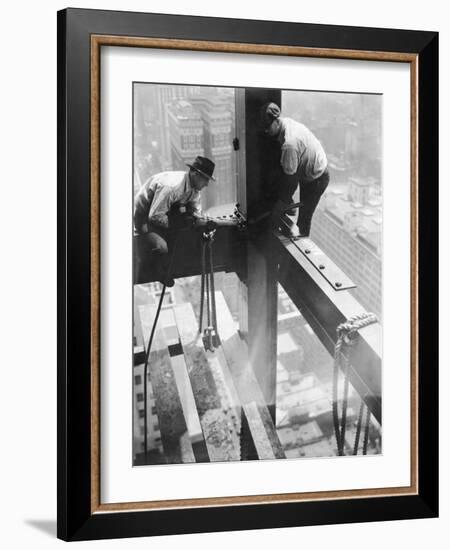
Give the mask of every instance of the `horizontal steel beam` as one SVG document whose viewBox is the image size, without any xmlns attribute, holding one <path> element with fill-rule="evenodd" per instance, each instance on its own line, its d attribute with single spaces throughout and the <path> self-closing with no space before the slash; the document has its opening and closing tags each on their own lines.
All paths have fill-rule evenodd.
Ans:
<svg viewBox="0 0 450 550">
<path fill-rule="evenodd" d="M 245 263 L 246 253 L 246 240 L 245 233 L 235 227 L 218 227 L 215 235 L 213 248 L 214 254 L 214 271 L 235 272 L 239 274 L 246 269 Z M 171 265 L 171 275 L 173 279 L 191 276 L 201 275 L 202 270 L 201 261 L 202 230 L 192 228 L 183 231 L 177 239 L 175 251 Z M 134 272 L 134 284 L 141 284 L 158 280 L 152 267 L 151 261 L 139 257 L 138 236 L 134 236 L 133 248 Z M 143 268 L 137 267 L 141 262 L 145 262 Z"/>
<path fill-rule="evenodd" d="M 334 289 L 292 240 L 283 236 L 277 231 L 272 234 L 271 246 L 267 249 L 269 253 L 277 255 L 279 266 L 278 280 L 328 351 L 333 356 L 337 338 L 336 327 L 354 315 L 360 314 L 366 311 L 360 303 L 346 290 Z M 377 323 L 360 330 L 351 360 L 350 381 L 377 420 L 381 423 L 381 335 L 381 325 Z"/>
<path fill-rule="evenodd" d="M 310 238 L 294 238 L 293 240 L 297 247 L 318 271 L 328 282 L 335 290 L 341 291 L 356 287 L 356 284 L 329 258 Z M 281 219 L 282 227 L 289 229 L 293 224 L 288 225 L 287 220 L 291 220 L 286 216 Z"/>
</svg>

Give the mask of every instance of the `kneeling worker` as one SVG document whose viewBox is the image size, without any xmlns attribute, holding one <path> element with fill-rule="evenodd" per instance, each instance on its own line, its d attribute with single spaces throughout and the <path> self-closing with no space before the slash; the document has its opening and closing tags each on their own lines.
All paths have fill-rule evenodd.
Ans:
<svg viewBox="0 0 450 550">
<path fill-rule="evenodd" d="M 138 251 L 141 262 L 151 257 L 153 270 L 158 280 L 167 286 L 173 286 L 174 282 L 168 273 L 169 262 L 168 255 L 174 228 L 170 222 L 170 212 L 176 207 L 185 212 L 193 219 L 193 224 L 205 222 L 201 209 L 200 193 L 203 188 L 207 187 L 210 180 L 216 180 L 213 176 L 215 165 L 212 161 L 205 157 L 197 156 L 192 164 L 188 164 L 189 170 L 185 171 L 170 171 L 157 174 L 149 178 L 143 185 L 135 197 L 134 220 L 135 231 L 139 235 L 138 242 Z"/>
</svg>

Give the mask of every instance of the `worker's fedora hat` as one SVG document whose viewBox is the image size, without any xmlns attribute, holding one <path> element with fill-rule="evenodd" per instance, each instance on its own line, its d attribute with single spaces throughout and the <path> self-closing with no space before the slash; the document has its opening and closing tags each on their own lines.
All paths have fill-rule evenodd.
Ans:
<svg viewBox="0 0 450 550">
<path fill-rule="evenodd" d="M 209 159 L 201 156 L 197 156 L 192 164 L 187 163 L 187 167 L 188 166 L 201 174 L 209 179 L 215 181 L 213 174 L 215 166 L 215 163 Z"/>
</svg>

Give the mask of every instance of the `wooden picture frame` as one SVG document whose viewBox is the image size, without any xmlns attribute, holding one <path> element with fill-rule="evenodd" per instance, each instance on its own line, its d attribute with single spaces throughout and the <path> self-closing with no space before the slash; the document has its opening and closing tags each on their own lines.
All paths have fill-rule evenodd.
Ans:
<svg viewBox="0 0 450 550">
<path fill-rule="evenodd" d="M 77 9 L 67 9 L 58 13 L 58 537 L 67 540 L 77 540 L 264 528 L 433 517 L 438 515 L 438 330 L 437 239 L 438 161 L 438 34 L 433 32 L 364 28 Z M 294 493 L 128 503 L 111 506 L 100 501 L 100 211 L 100 51 L 103 46 L 111 46 L 321 58 L 387 61 L 410 64 L 411 74 L 411 381 L 411 483 L 409 487 L 304 493 Z"/>
</svg>

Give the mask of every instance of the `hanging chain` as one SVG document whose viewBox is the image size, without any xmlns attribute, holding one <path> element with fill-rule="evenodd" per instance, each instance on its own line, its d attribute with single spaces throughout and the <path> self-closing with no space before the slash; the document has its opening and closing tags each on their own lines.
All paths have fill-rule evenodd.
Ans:
<svg viewBox="0 0 450 550">
<path fill-rule="evenodd" d="M 333 387 L 332 394 L 333 400 L 332 407 L 333 421 L 337 446 L 338 455 L 342 457 L 345 453 L 345 437 L 346 431 L 349 385 L 349 375 L 350 365 L 348 349 L 344 352 L 344 347 L 349 348 L 353 346 L 355 342 L 357 332 L 361 329 L 377 322 L 377 318 L 375 314 L 371 313 L 364 313 L 350 317 L 346 322 L 339 324 L 337 330 L 337 341 L 335 347 L 333 377 Z M 344 384 L 341 419 L 339 421 L 338 400 L 338 381 L 340 368 L 342 368 L 344 375 Z M 359 416 L 353 454 L 357 454 L 363 415 L 365 405 L 362 400 Z M 367 409 L 363 453 L 366 454 L 371 412 Z"/>
<path fill-rule="evenodd" d="M 202 271 L 201 278 L 201 292 L 200 290 L 201 296 L 200 307 L 199 328 L 199 332 L 202 333 L 203 323 L 204 297 L 205 291 L 206 264 L 206 241 L 202 238 L 201 249 L 201 267 Z"/>
<path fill-rule="evenodd" d="M 203 332 L 202 340 L 206 351 L 212 351 L 220 346 L 220 340 L 217 328 L 217 319 L 215 295 L 213 254 L 213 246 L 215 230 L 204 232 L 202 236 L 202 269 L 201 294 L 199 332 Z M 206 326 L 203 328 L 203 312 L 205 304 L 205 293 L 206 295 Z"/>
<path fill-rule="evenodd" d="M 211 302 L 212 324 L 213 330 L 212 339 L 212 343 L 214 348 L 218 348 L 221 344 L 220 339 L 218 332 L 217 316 L 216 305 L 215 290 L 214 273 L 213 252 L 214 232 L 211 238 L 208 242 L 209 255 L 210 265 L 210 282 Z"/>
</svg>

